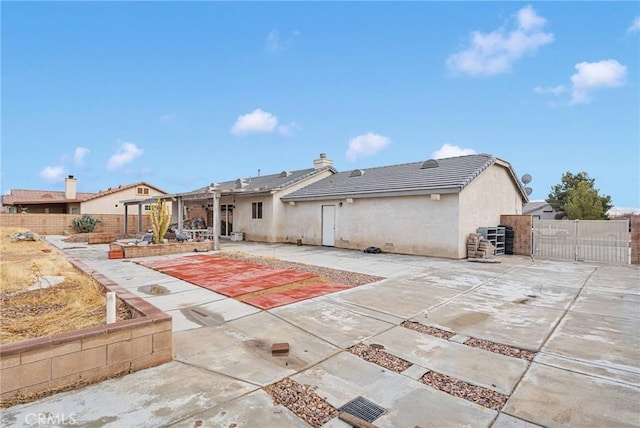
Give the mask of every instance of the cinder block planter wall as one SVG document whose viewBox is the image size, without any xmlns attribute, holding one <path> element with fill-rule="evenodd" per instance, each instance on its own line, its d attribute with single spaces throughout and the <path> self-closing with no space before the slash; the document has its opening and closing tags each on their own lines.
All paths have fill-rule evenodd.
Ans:
<svg viewBox="0 0 640 428">
<path fill-rule="evenodd" d="M 195 242 L 174 243 L 141 245 L 126 245 L 114 243 L 109 245 L 111 250 L 119 250 L 123 252 L 123 258 L 134 258 L 156 256 L 192 252 L 209 251 L 213 250 L 213 242 L 209 241 Z"/>
<path fill-rule="evenodd" d="M 79 384 L 91 383 L 164 363 L 172 360 L 172 317 L 101 275 L 94 272 L 78 260 L 69 259 L 75 266 L 98 281 L 109 291 L 114 291 L 118 297 L 124 300 L 135 314 L 135 318 L 110 324 L 7 344 L 0 345 L 0 390 L 2 400 L 9 400 L 21 396 L 64 388 Z"/>
</svg>

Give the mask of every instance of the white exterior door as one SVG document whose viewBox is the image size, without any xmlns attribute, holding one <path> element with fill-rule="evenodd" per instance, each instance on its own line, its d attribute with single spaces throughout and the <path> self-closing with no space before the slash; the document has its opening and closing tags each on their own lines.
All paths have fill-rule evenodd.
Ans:
<svg viewBox="0 0 640 428">
<path fill-rule="evenodd" d="M 335 246 L 335 205 L 322 205 L 322 246 Z"/>
</svg>

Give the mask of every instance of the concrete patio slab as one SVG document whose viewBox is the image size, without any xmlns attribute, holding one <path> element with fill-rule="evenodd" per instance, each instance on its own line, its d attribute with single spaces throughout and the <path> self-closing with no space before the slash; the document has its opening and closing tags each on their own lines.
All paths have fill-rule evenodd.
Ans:
<svg viewBox="0 0 640 428">
<path fill-rule="evenodd" d="M 421 285 L 417 282 L 410 282 L 397 278 L 391 278 L 377 283 L 364 285 L 343 292 L 339 295 L 341 300 L 369 308 L 405 319 L 413 317 L 429 308 L 460 294 L 457 290 L 429 285 Z"/>
<path fill-rule="evenodd" d="M 0 420 L 3 427 L 38 426 L 30 420 L 39 415 L 66 416 L 68 422 L 57 426 L 108 427 L 118 428 L 127 427 L 157 427 L 164 426 L 204 411 L 221 403 L 244 395 L 256 389 L 254 385 L 177 362 L 171 362 L 160 366 L 144 370 L 119 378 L 60 394 L 30 403 L 18 405 L 3 410 Z M 70 422 L 73 414 L 75 423 Z"/>
<path fill-rule="evenodd" d="M 363 360 L 347 352 L 341 353 L 319 364 L 291 377 L 297 382 L 313 386 L 317 394 L 325 398 L 334 407 L 338 408 L 360 395 L 389 411 L 373 422 L 377 427 L 412 427 L 416 426 L 455 427 L 463 426 L 484 427 L 489 426 L 498 413 L 494 411 L 434 389 L 408 377 L 386 370 L 381 367 Z"/>
<path fill-rule="evenodd" d="M 590 278 L 585 288 L 588 290 L 595 290 L 613 292 L 618 292 L 627 294 L 640 294 L 640 266 L 598 266 L 597 270 Z M 615 277 L 615 282 L 611 279 Z"/>
<path fill-rule="evenodd" d="M 580 295 L 571 309 L 572 312 L 578 312 L 616 317 L 624 317 L 630 319 L 640 320 L 640 295 L 636 294 L 608 291 L 604 291 L 585 289 Z"/>
<path fill-rule="evenodd" d="M 428 312 L 428 322 L 422 317 L 416 317 L 415 321 L 431 325 L 438 325 L 446 327 L 454 332 L 530 350 L 538 350 L 563 314 L 561 310 L 508 302 L 489 298 L 473 292 Z"/>
<path fill-rule="evenodd" d="M 536 260 L 535 265 L 523 266 L 519 266 L 502 276 L 505 279 L 512 279 L 539 284 L 546 286 L 554 286 L 581 288 L 597 268 L 596 266 L 582 263 L 557 262 L 543 261 Z"/>
<path fill-rule="evenodd" d="M 534 362 L 516 390 L 503 409 L 503 412 L 524 420 L 547 427 L 626 427 L 639 426 L 638 414 L 640 399 L 640 388 L 600 379 L 540 364 Z"/>
<path fill-rule="evenodd" d="M 607 366 L 576 358 L 557 355 L 545 352 L 539 352 L 533 361 L 538 363 L 563 369 L 574 372 L 579 373 L 636 387 L 640 387 L 640 367 L 636 367 L 629 370 L 622 369 L 611 365 Z"/>
<path fill-rule="evenodd" d="M 404 277 L 398 277 L 398 279 L 405 279 L 412 282 L 416 282 L 424 287 L 430 285 L 456 290 L 460 292 L 466 291 L 472 288 L 491 280 L 496 277 L 496 273 L 490 272 L 467 270 L 462 270 L 458 268 L 452 269 L 450 265 L 448 269 L 430 269 L 418 274 L 408 275 Z"/>
<path fill-rule="evenodd" d="M 271 313 L 340 348 L 346 348 L 358 343 L 376 334 L 391 328 L 394 324 L 378 320 L 349 310 L 343 307 L 324 301 L 319 301 L 314 299 L 271 310 Z"/>
<path fill-rule="evenodd" d="M 256 313 L 261 310 L 230 298 L 224 298 L 207 304 L 167 311 L 173 317 L 173 332 L 181 331 L 208 326 L 217 325 L 221 325 L 228 321 Z"/>
<path fill-rule="evenodd" d="M 214 407 L 207 411 L 170 426 L 175 428 L 214 427 L 276 427 L 309 428 L 308 424 L 298 417 L 287 408 L 281 405 L 274 404 L 272 398 L 262 390 L 258 390 L 235 400 L 229 401 Z"/>
<path fill-rule="evenodd" d="M 542 428 L 541 426 L 528 422 L 522 420 L 509 415 L 504 413 L 500 413 L 491 428 Z"/>
<path fill-rule="evenodd" d="M 579 292 L 579 288 L 545 284 L 535 279 L 531 279 L 526 281 L 511 279 L 501 277 L 489 282 L 474 290 L 474 293 L 482 296 L 507 302 L 518 303 L 525 303 L 528 305 L 545 307 L 566 310 Z"/>
<path fill-rule="evenodd" d="M 549 339 L 544 348 L 546 352 L 568 357 L 573 357 L 603 366 L 615 368 L 627 371 L 639 371 L 638 366 L 640 359 L 640 321 L 628 319 L 569 312 Z"/>
<path fill-rule="evenodd" d="M 512 392 L 529 365 L 527 361 L 459 344 L 398 326 L 390 330 L 375 336 L 364 343 L 376 343 L 384 345 L 386 351 L 412 363 L 425 367 L 439 373 L 445 374 L 488 389 L 494 390 L 506 395 Z"/>
<path fill-rule="evenodd" d="M 144 297 L 150 303 L 164 311 L 179 309 L 196 306 L 215 301 L 225 299 L 226 297 L 205 289 L 198 288 L 198 289 L 175 293 L 167 295 Z"/>
<path fill-rule="evenodd" d="M 397 325 L 404 321 L 404 318 L 399 317 L 382 312 L 363 306 L 342 300 L 343 293 L 333 294 L 318 297 L 314 299 L 314 301 L 323 302 L 340 307 L 352 312 L 392 324 Z"/>
<path fill-rule="evenodd" d="M 311 366 L 338 352 L 337 348 L 307 332 L 267 312 L 262 312 L 230 321 L 219 327 L 204 327 L 199 329 L 174 333 L 174 355 L 176 360 L 201 367 L 258 385 L 264 386 Z M 290 350 L 287 356 L 273 356 L 271 352 L 272 343 L 289 342 Z"/>
</svg>

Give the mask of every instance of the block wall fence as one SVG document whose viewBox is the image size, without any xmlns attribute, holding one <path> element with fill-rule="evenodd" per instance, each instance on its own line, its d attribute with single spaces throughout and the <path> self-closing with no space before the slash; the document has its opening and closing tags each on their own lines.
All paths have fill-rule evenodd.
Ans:
<svg viewBox="0 0 640 428">
<path fill-rule="evenodd" d="M 631 264 L 640 264 L 640 215 L 634 215 L 630 217 L 631 250 Z"/>
<path fill-rule="evenodd" d="M 532 253 L 532 216 L 528 215 L 501 215 L 499 224 L 513 227 L 514 233 L 514 242 L 513 251 L 514 255 L 519 255 L 530 256 Z"/>
<path fill-rule="evenodd" d="M 81 217 L 81 215 L 75 214 L 43 214 L 29 213 L 10 214 L 2 213 L 0 216 L 0 226 L 20 228 L 42 235 L 61 235 L 77 233 L 72 226 L 73 219 Z M 120 236 L 124 234 L 124 215 L 112 214 L 105 214 L 101 215 L 90 215 L 100 220 L 96 228 L 95 232 L 100 233 L 110 233 Z M 128 215 L 127 234 L 132 235 L 137 233 L 138 215 Z M 151 225 L 149 216 L 142 216 L 142 232 L 150 229 Z"/>
</svg>

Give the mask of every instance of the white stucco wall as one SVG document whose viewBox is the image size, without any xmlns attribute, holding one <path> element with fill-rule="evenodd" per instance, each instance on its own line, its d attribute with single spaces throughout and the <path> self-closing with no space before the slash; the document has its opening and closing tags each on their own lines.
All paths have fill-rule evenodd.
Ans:
<svg viewBox="0 0 640 428">
<path fill-rule="evenodd" d="M 81 214 L 124 214 L 124 205 L 119 201 L 151 197 L 158 196 L 165 194 L 149 187 L 149 194 L 142 196 L 137 194 L 136 191 L 137 187 L 147 187 L 145 186 L 137 186 L 126 189 L 83 202 L 81 204 Z M 137 214 L 137 206 L 130 206 L 128 210 L 128 214 Z M 143 215 L 148 214 L 148 210 L 146 213 L 143 208 Z M 171 204 L 169 204 L 169 209 L 171 210 Z"/>
<path fill-rule="evenodd" d="M 285 210 L 288 205 L 280 201 L 281 198 L 310 184 L 333 174 L 329 169 L 307 178 L 272 195 L 245 195 L 239 194 L 235 197 L 234 224 L 234 231 L 243 232 L 246 240 L 265 242 L 295 242 L 295 238 L 293 241 L 283 239 L 283 229 L 287 223 Z M 252 219 L 252 202 L 263 202 L 263 219 Z"/>
<path fill-rule="evenodd" d="M 478 227 L 489 226 L 497 226 L 500 222 L 500 214 L 522 214 L 523 201 L 520 193 L 507 169 L 501 165 L 495 164 L 483 172 L 460 193 L 459 237 L 459 258 L 466 258 L 466 243 L 469 233 L 475 233 Z"/>
<path fill-rule="evenodd" d="M 277 237 L 281 241 L 292 242 L 301 237 L 305 244 L 322 245 L 322 205 L 335 205 L 335 246 L 361 250 L 369 246 L 376 246 L 387 252 L 427 255 L 442 257 L 457 257 L 457 220 L 458 214 L 456 194 L 442 195 L 438 201 L 431 200 L 429 196 L 415 196 L 354 199 L 353 203 L 348 203 L 344 200 L 332 201 L 296 202 L 295 207 L 282 203 L 286 221 L 282 234 Z"/>
</svg>

